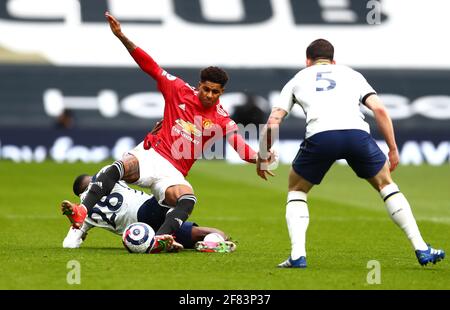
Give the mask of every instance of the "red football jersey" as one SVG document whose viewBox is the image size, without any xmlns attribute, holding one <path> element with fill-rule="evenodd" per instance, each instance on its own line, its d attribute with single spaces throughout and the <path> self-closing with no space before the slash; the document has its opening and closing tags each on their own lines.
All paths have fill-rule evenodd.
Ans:
<svg viewBox="0 0 450 310">
<path fill-rule="evenodd" d="M 157 81 L 158 88 L 164 96 L 165 103 L 163 124 L 161 129 L 156 135 L 152 143 L 152 148 L 170 162 L 185 176 L 189 173 L 188 172 L 196 160 L 201 157 L 205 145 L 210 146 L 216 140 L 226 135 L 231 132 L 239 130 L 236 123 L 232 121 L 227 113 L 222 107 L 218 101 L 214 106 L 205 108 L 200 101 L 197 95 L 198 93 L 196 89 L 185 82 L 181 79 L 171 75 L 158 66 L 154 60 L 140 48 L 136 48 L 131 54 L 140 67 Z"/>
</svg>

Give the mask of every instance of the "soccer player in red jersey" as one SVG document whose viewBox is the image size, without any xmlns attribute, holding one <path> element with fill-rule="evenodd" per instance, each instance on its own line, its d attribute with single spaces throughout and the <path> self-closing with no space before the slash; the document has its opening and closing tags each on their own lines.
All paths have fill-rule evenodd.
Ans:
<svg viewBox="0 0 450 310">
<path fill-rule="evenodd" d="M 172 211 L 167 214 L 165 221 L 155 235 L 173 234 L 190 215 L 194 207 L 196 200 L 193 189 L 185 178 L 196 159 L 201 157 L 205 145 L 225 136 L 242 159 L 251 163 L 256 163 L 256 152 L 247 145 L 242 137 L 237 133 L 238 127 L 230 118 L 225 110 L 220 106 L 219 98 L 223 93 L 228 77 L 225 71 L 217 67 L 209 67 L 202 70 L 200 76 L 200 81 L 197 88 L 192 87 L 181 79 L 171 75 L 164 70 L 145 52 L 134 44 L 122 33 L 120 23 L 110 14 L 106 11 L 105 15 L 114 35 L 120 40 L 143 71 L 149 74 L 155 81 L 165 100 L 164 121 L 160 130 L 155 134 L 149 133 L 143 141 L 120 160 L 99 172 L 89 185 L 89 190 L 81 205 L 73 210 L 73 217 L 76 227 L 84 218 L 86 213 L 104 196 L 109 194 L 116 182 L 122 179 L 127 182 L 150 188 L 152 192 L 160 204 L 175 207 Z"/>
</svg>

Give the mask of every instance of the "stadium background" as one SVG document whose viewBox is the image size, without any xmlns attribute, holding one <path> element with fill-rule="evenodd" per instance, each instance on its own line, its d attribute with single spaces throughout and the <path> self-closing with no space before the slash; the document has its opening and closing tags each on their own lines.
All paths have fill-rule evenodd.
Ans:
<svg viewBox="0 0 450 310">
<path fill-rule="evenodd" d="M 21 206 L 25 214 L 33 213 L 32 205 L 55 204 L 70 192 L 71 178 L 82 170 L 94 171 L 110 158 L 116 158 L 136 144 L 162 115 L 163 100 L 152 80 L 139 70 L 120 42 L 111 33 L 102 13 L 107 9 L 120 20 L 125 34 L 134 42 L 148 52 L 169 72 L 181 77 L 192 85 L 196 85 L 199 69 L 209 65 L 219 65 L 228 70 L 231 79 L 221 102 L 231 115 L 246 102 L 247 95 L 255 96 L 256 104 L 267 116 L 283 85 L 304 65 L 304 49 L 313 40 L 320 37 L 330 40 L 335 46 L 335 58 L 338 63 L 349 65 L 362 72 L 384 100 L 393 119 L 400 151 L 402 165 L 421 166 L 416 168 L 406 167 L 398 176 L 418 200 L 417 213 L 425 228 L 433 233 L 432 224 L 437 222 L 448 233 L 448 164 L 450 160 L 450 45 L 442 35 L 449 23 L 446 14 L 450 8 L 449 1 L 437 0 L 431 3 L 421 0 L 404 1 L 308 0 L 94 0 L 0 0 L 0 165 L 2 176 L 10 176 L 4 183 L 0 201 L 5 234 L 13 230 L 18 218 L 25 219 L 27 215 L 18 215 Z M 347 181 L 354 176 L 339 169 L 337 175 L 330 175 L 330 188 L 325 184 L 320 194 L 341 206 L 347 203 L 372 206 L 380 202 L 375 198 L 366 200 L 369 190 L 360 193 L 348 192 Z M 288 164 L 292 159 L 303 135 L 304 115 L 297 106 L 282 128 L 279 150 L 282 163 Z M 221 193 L 208 188 L 207 182 L 196 179 L 199 175 L 209 180 L 208 173 L 215 167 L 224 168 L 223 163 L 202 163 L 192 176 L 204 200 L 215 203 L 214 194 L 228 204 L 235 203 Z M 267 201 L 276 205 L 283 201 L 287 167 L 282 167 L 274 187 L 263 185 Z M 40 200 L 17 201 L 24 191 L 34 193 L 26 184 L 39 185 L 44 170 L 49 181 L 41 183 L 54 194 Z M 2 288 L 41 287 L 38 279 L 21 282 L 14 270 L 21 270 L 19 263 L 3 279 Z M 300 288 L 288 285 L 285 279 L 268 286 L 261 282 L 253 283 L 244 277 L 241 287 L 221 282 L 213 288 Z M 282 207 L 259 215 L 269 214 L 277 219 L 275 226 L 283 243 L 284 254 L 288 248 Z M 325 273 L 321 283 L 306 283 L 307 288 L 354 288 L 354 284 L 342 285 L 327 280 Z M 72 128 L 57 126 L 57 119 L 64 109 L 70 109 L 74 123 Z M 422 179 L 440 183 L 422 197 L 420 186 L 407 182 Z M 65 231 L 58 216 L 58 244 L 49 241 L 41 246 L 57 247 Z M 88 288 L 123 288 L 119 279 L 111 279 L 111 286 L 91 284 Z M 232 176 L 219 172 L 220 185 L 232 187 Z M 224 220 L 211 223 L 233 231 L 236 226 Z M 371 115 L 365 111 L 376 139 L 381 140 Z M 386 288 L 409 288 L 410 280 L 406 278 L 398 285 L 392 284 Z M 242 166 L 242 175 L 251 178 L 253 167 Z M 60 280 L 52 279 L 46 287 L 61 288 Z M 236 162 L 235 152 L 226 152 L 227 162 Z M 235 196 L 245 202 L 250 190 Z M 435 198 L 431 210 L 425 197 Z M 240 174 L 238 167 L 234 167 L 228 172 Z M 197 214 L 201 220 L 205 215 L 201 208 Z M 280 258 L 271 256 L 270 266 Z M 277 191 L 276 197 L 268 197 L 273 189 Z M 56 165 L 52 162 L 78 164 Z M 244 184 L 251 187 L 253 178 Z M 248 219 L 255 214 L 243 213 Z M 329 278 L 333 278 L 332 271 L 327 270 Z M 89 245 L 101 246 L 101 241 Z M 435 286 L 428 283 L 424 288 Z M 449 288 L 448 280 L 443 286 Z M 246 266 L 242 272 L 253 266 Z"/>
<path fill-rule="evenodd" d="M 448 140 L 450 113 L 450 62 L 447 57 L 450 48 L 438 33 L 445 19 L 438 17 L 450 5 L 444 1 L 436 1 L 424 8 L 423 1 L 410 1 L 407 5 L 394 1 L 373 2 L 341 0 L 325 1 L 244 1 L 240 0 L 224 1 L 204 0 L 154 1 L 134 0 L 128 3 L 119 0 L 101 1 L 1 0 L 0 5 L 0 64 L 0 158 L 18 161 L 40 161 L 45 160 L 98 162 L 110 156 L 117 157 L 143 138 L 145 133 L 162 115 L 163 100 L 154 83 L 138 69 L 121 44 L 109 31 L 102 12 L 108 9 L 121 20 L 124 31 L 135 43 L 151 53 L 162 66 L 193 85 L 197 83 L 199 69 L 209 65 L 223 66 L 229 71 L 231 79 L 222 102 L 230 114 L 245 103 L 246 94 L 257 95 L 256 104 L 267 114 L 282 87 L 303 64 L 305 47 L 316 37 L 325 37 L 335 44 L 337 62 L 352 66 L 361 71 L 383 98 L 393 117 L 403 165 L 427 163 L 441 165 L 449 162 L 450 146 Z M 287 154 L 293 152 L 303 134 L 304 116 L 301 108 L 296 107 L 292 117 L 288 119 L 281 134 Z M 74 124 L 72 130 L 55 130 L 56 117 L 66 108 L 73 112 Z M 372 15 L 379 6 L 382 12 L 378 20 Z M 425 12 L 433 7 L 442 8 L 430 15 Z M 282 162 L 289 163 L 292 158 L 284 155 Z M 367 115 L 367 120 L 374 126 L 373 117 Z M 376 139 L 381 138 L 374 128 Z M 376 24 L 369 24 L 371 17 Z"/>
</svg>

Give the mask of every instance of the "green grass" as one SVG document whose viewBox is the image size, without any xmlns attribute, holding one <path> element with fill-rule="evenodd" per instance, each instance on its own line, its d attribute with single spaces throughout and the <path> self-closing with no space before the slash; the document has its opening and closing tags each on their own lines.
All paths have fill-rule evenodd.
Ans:
<svg viewBox="0 0 450 310">
<path fill-rule="evenodd" d="M 266 182 L 257 177 L 252 165 L 229 166 L 223 163 L 202 161 L 196 164 L 189 177 L 198 197 L 198 203 L 191 218 L 204 226 L 218 227 L 231 235 L 238 243 L 237 251 L 229 254 L 201 253 L 187 250 L 177 254 L 131 255 L 122 247 L 120 237 L 100 229 L 93 229 L 81 249 L 66 250 L 60 247 L 68 229 L 68 220 L 59 214 L 59 202 L 65 198 L 76 199 L 71 192 L 72 178 L 82 172 L 95 172 L 103 165 L 59 164 L 48 162 L 41 164 L 18 164 L 0 161 L 0 264 L 1 268 L 0 289 L 253 289 L 273 289 L 450 289 L 450 272 L 448 259 L 434 265 L 422 267 L 418 264 L 408 241 L 399 228 L 392 223 L 378 195 L 363 181 L 357 178 L 349 168 L 335 165 L 320 186 L 313 189 L 309 196 L 310 224 L 308 232 L 308 268 L 304 270 L 278 269 L 274 267 L 289 255 L 290 246 L 284 217 L 288 166 L 282 166 L 276 171 L 277 176 Z M 450 165 L 438 167 L 401 167 L 394 173 L 394 178 L 411 203 L 424 239 L 437 247 L 450 251 Z M 69 285 L 66 281 L 69 260 L 78 260 L 81 265 L 81 285 Z M 381 285 L 368 285 L 366 279 L 369 270 L 366 263 L 375 259 L 381 263 Z"/>
</svg>

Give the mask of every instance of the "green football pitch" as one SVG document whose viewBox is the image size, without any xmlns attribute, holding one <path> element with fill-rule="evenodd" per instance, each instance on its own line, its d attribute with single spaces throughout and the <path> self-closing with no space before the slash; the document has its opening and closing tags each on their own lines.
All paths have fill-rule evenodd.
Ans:
<svg viewBox="0 0 450 310">
<path fill-rule="evenodd" d="M 391 221 L 378 194 L 363 181 L 357 178 L 348 167 L 334 165 L 321 185 L 313 189 L 309 196 L 310 223 L 307 236 L 308 269 L 279 269 L 275 266 L 289 256 L 290 245 L 285 220 L 285 207 L 288 166 L 281 166 L 276 171 L 277 176 L 267 181 L 257 178 L 253 165 L 228 165 L 220 161 L 200 161 L 195 165 L 188 178 L 195 189 L 198 202 L 190 219 L 204 226 L 217 227 L 227 232 L 239 245 L 234 253 L 200 253 L 189 249 L 175 254 L 128 254 L 122 245 L 120 237 L 99 228 L 92 230 L 80 249 L 62 249 L 62 241 L 69 227 L 67 219 L 60 214 L 59 203 L 64 199 L 76 200 L 71 191 L 73 177 L 83 172 L 95 173 L 103 164 L 60 164 L 49 162 L 38 164 L 17 164 L 0 160 L 0 264 L 1 268 L 0 289 L 204 289 L 298 290 L 307 289 L 450 289 L 450 258 L 436 264 L 422 267 L 417 263 L 414 253 L 402 231 Z M 393 176 L 410 202 L 424 239 L 436 247 L 450 251 L 450 164 L 439 167 L 422 166 L 418 167 L 400 166 Z M 68 284 L 67 277 L 73 260 L 79 262 L 81 284 Z M 380 284 L 368 284 L 377 270 L 379 274 Z M 370 261 L 377 261 L 380 266 L 376 269 Z"/>
</svg>

